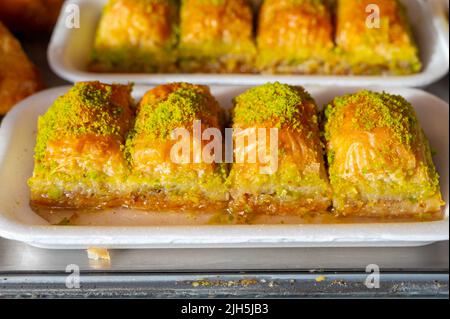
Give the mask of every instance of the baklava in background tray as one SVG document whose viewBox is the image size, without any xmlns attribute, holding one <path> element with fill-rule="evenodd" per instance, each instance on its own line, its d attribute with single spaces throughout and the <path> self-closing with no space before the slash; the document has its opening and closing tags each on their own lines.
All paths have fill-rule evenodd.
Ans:
<svg viewBox="0 0 450 319">
<path fill-rule="evenodd" d="M 182 0 L 181 4 L 178 51 L 178 70 L 182 73 L 250 73 L 254 70 L 254 60 L 256 53 L 253 35 L 254 22 L 251 4 L 246 0 Z"/>
<path fill-rule="evenodd" d="M 59 76 L 70 81 L 97 80 L 105 82 L 128 82 L 156 84 L 178 81 L 187 81 L 199 84 L 225 84 L 254 85 L 278 80 L 288 84 L 355 85 L 422 86 L 429 84 L 441 77 L 448 71 L 448 32 L 441 22 L 442 16 L 435 13 L 424 1 L 416 0 L 340 1 L 312 0 L 298 1 L 288 0 L 276 1 L 266 0 L 259 6 L 252 6 L 249 0 L 217 1 L 184 0 L 180 1 L 128 0 L 68 0 L 63 9 L 48 49 L 49 64 Z M 70 4 L 77 4 L 81 11 L 79 28 L 74 24 L 70 9 Z"/>
<path fill-rule="evenodd" d="M 103 9 L 102 15 L 96 33 L 89 69 L 93 72 L 133 72 L 150 73 L 173 72 L 177 61 L 176 52 L 178 17 L 178 6 L 176 0 L 153 1 L 138 0 L 114 0 L 107 3 Z"/>
<path fill-rule="evenodd" d="M 258 22 L 256 38 L 258 49 L 256 64 L 258 70 L 263 73 L 276 74 L 332 74 L 337 58 L 334 54 L 333 27 L 331 6 L 325 1 L 264 0 L 258 14 Z"/>
<path fill-rule="evenodd" d="M 335 39 L 339 56 L 336 73 L 361 75 L 366 74 L 376 75 L 380 74 L 403 75 L 415 74 L 421 71 L 422 64 L 419 58 L 419 53 L 410 23 L 414 23 L 415 19 L 408 19 L 406 8 L 399 1 L 387 0 L 379 0 L 375 1 L 367 0 L 337 0 Z M 373 9 L 375 4 L 379 7 L 379 22 L 368 18 L 366 8 Z"/>
</svg>

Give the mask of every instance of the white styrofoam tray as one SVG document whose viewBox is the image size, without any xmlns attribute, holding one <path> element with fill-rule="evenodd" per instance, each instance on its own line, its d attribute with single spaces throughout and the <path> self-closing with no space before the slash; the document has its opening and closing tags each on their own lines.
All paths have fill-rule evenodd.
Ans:
<svg viewBox="0 0 450 319">
<path fill-rule="evenodd" d="M 434 82 L 446 74 L 449 68 L 449 57 L 448 24 L 442 22 L 443 16 L 436 13 L 425 0 L 402 0 L 408 8 L 408 12 L 420 50 L 421 59 L 424 67 L 422 72 L 414 75 L 404 76 L 323 76 L 279 75 L 207 74 L 129 74 L 125 73 L 111 74 L 87 72 L 86 68 L 92 49 L 97 26 L 105 0 L 67 0 L 62 10 L 48 49 L 48 60 L 53 71 L 61 77 L 72 82 L 87 80 L 99 80 L 105 82 L 130 82 L 145 84 L 158 84 L 176 81 L 185 81 L 202 84 L 241 85 L 256 85 L 277 80 L 288 84 L 346 86 L 376 86 L 416 87 L 425 86 Z M 80 28 L 68 28 L 66 22 L 71 21 L 73 5 L 77 5 L 80 9 Z"/>
<path fill-rule="evenodd" d="M 5 117 L 0 128 L 0 236 L 25 242 L 35 246 L 50 248 L 83 248 L 95 246 L 110 248 L 164 248 L 187 247 L 301 247 L 326 246 L 331 247 L 354 246 L 413 246 L 422 245 L 437 241 L 449 240 L 449 107 L 447 103 L 423 91 L 415 89 L 374 89 L 402 95 L 414 105 L 421 124 L 437 153 L 434 160 L 441 177 L 441 188 L 445 202 L 445 220 L 435 222 L 374 224 L 272 225 L 182 226 L 149 226 L 145 227 L 93 226 L 52 226 L 29 208 L 29 191 L 26 183 L 33 171 L 33 151 L 35 143 L 37 120 L 38 116 L 44 113 L 57 97 L 65 93 L 70 88 L 66 86 L 47 90 L 30 97 L 19 104 Z M 338 88 L 306 87 L 320 106 L 330 101 L 333 97 L 357 91 L 359 88 Z M 245 91 L 246 87 L 223 86 L 210 88 L 224 108 L 229 109 L 231 105 L 231 98 Z M 137 86 L 132 94 L 137 100 L 151 87 Z"/>
</svg>

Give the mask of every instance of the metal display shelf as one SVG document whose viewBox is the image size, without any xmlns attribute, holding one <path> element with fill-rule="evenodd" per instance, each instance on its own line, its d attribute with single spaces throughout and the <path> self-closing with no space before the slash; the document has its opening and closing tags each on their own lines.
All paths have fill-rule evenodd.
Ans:
<svg viewBox="0 0 450 319">
<path fill-rule="evenodd" d="M 389 297 L 429 297 L 448 298 L 449 242 L 443 242 L 421 247 L 395 248 L 340 248 L 224 249 L 112 250 L 110 262 L 88 260 L 86 250 L 45 250 L 0 238 L 0 297 L 176 297 L 180 298 L 199 297 Z M 41 70 L 49 87 L 66 84 L 49 70 L 46 58 L 47 39 L 22 39 L 26 50 Z M 365 284 L 367 277 L 366 266 L 376 264 L 380 270 L 380 288 L 370 290 Z M 425 89 L 449 102 L 448 75 L 443 80 Z M 68 264 L 80 269 L 80 288 L 71 289 L 66 286 Z"/>
</svg>

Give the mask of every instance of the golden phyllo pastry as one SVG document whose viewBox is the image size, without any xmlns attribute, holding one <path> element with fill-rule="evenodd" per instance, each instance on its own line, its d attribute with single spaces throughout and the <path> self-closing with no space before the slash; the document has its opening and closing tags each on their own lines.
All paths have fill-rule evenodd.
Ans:
<svg viewBox="0 0 450 319">
<path fill-rule="evenodd" d="M 181 11 L 179 55 L 179 63 L 182 71 L 189 72 L 243 73 L 252 71 L 253 60 L 255 53 L 255 48 L 253 40 L 253 14 L 251 6 L 247 0 L 182 0 Z"/>
<path fill-rule="evenodd" d="M 136 208 L 162 210 L 198 210 L 222 208 L 226 205 L 227 193 L 224 184 L 224 180 L 226 172 L 225 167 L 218 161 L 208 163 L 203 160 L 202 151 L 209 142 L 201 137 L 206 129 L 216 129 L 216 132 L 221 132 L 224 122 L 224 114 L 218 103 L 211 94 L 208 87 L 184 83 L 174 83 L 157 87 L 146 93 L 139 105 L 134 129 L 127 142 L 127 153 L 132 169 L 132 173 L 129 179 L 130 186 L 133 191 L 133 197 L 129 205 Z M 184 139 L 177 135 L 176 131 L 185 131 Z M 219 140 L 219 149 L 223 145 Z"/>
<path fill-rule="evenodd" d="M 398 0 L 339 0 L 337 6 L 337 21 L 336 42 L 342 59 L 341 68 L 336 72 L 347 74 L 378 74 L 383 73 L 397 75 L 405 75 L 419 72 L 421 68 L 421 63 L 418 56 L 418 49 L 414 41 L 408 19 L 406 14 L 406 10 Z"/>
<path fill-rule="evenodd" d="M 124 85 L 108 85 L 97 82 L 83 82 L 77 84 L 63 96 L 59 97 L 44 115 L 39 117 L 38 124 L 37 140 L 35 150 L 35 165 L 33 175 L 29 182 L 31 193 L 31 201 L 33 205 L 41 206 L 67 208 L 90 208 L 114 206 L 120 205 L 126 194 L 127 163 L 123 153 L 126 134 L 133 122 L 132 100 L 130 94 L 132 86 Z"/>
<path fill-rule="evenodd" d="M 16 103 L 43 88 L 41 79 L 35 67 L 23 51 L 20 44 L 0 21 L 0 115 L 6 114 Z"/>
<path fill-rule="evenodd" d="M 268 73 L 290 73 L 305 74 L 328 73 L 333 65 L 333 29 L 330 11 L 325 1 L 319 0 L 264 0 L 259 13 L 259 22 L 257 38 L 258 52 L 257 66 L 260 71 Z"/>
<path fill-rule="evenodd" d="M 103 72 L 167 72 L 173 70 L 176 60 L 175 48 L 177 39 L 176 28 L 178 17 L 178 8 L 175 0 L 110 0 L 104 8 L 97 32 L 94 47 L 93 57 L 91 63 L 91 70 Z"/>
<path fill-rule="evenodd" d="M 232 198 L 231 210 L 240 215 L 264 213 L 273 214 L 302 214 L 326 211 L 331 204 L 329 185 L 324 163 L 318 123 L 318 117 L 314 100 L 302 87 L 291 86 L 278 83 L 274 83 L 253 88 L 235 98 L 232 115 L 234 134 L 233 138 L 235 146 L 234 155 L 235 159 L 227 182 L 230 188 L 230 194 Z M 247 138 L 242 142 L 243 134 L 249 135 L 252 129 L 258 129 L 258 138 Z M 257 154 L 256 161 L 252 161 L 251 152 L 256 150 Z M 260 131 L 261 127 L 266 133 L 266 138 L 261 139 Z M 269 132 L 275 129 L 278 133 L 278 138 Z M 263 167 L 272 169 L 262 171 Z"/>
<path fill-rule="evenodd" d="M 439 178 L 433 163 L 429 144 L 418 122 L 412 106 L 402 97 L 385 93 L 378 93 L 367 91 L 362 91 L 358 93 L 336 98 L 325 110 L 325 133 L 330 180 L 334 194 L 334 208 L 339 215 L 382 217 L 403 217 L 422 216 L 440 211 L 443 204 L 439 186 Z"/>
</svg>

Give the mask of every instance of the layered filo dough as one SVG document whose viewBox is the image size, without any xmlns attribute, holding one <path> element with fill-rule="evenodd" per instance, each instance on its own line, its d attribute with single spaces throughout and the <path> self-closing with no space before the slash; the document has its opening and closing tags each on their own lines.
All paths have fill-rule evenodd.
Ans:
<svg viewBox="0 0 450 319">
<path fill-rule="evenodd" d="M 406 12 L 406 8 L 397 0 L 338 0 L 337 4 L 336 33 L 336 42 L 341 61 L 336 73 L 347 74 L 383 74 L 402 75 L 416 73 L 421 70 L 421 64 L 416 43 L 415 43 Z"/>
<path fill-rule="evenodd" d="M 0 21 L 0 116 L 5 114 L 18 102 L 44 87 L 40 76 L 36 68 L 24 52 L 20 44 L 8 30 Z"/>
<path fill-rule="evenodd" d="M 323 74 L 330 73 L 334 64 L 333 44 L 333 28 L 331 14 L 327 2 L 320 0 L 265 0 L 262 5 L 259 14 L 257 38 L 258 53 L 257 64 L 259 71 L 266 73 L 309 74 L 319 73 Z"/>
<path fill-rule="evenodd" d="M 281 215 L 294 213 L 299 214 L 325 212 L 331 203 L 331 193 L 324 162 L 318 123 L 318 117 L 314 100 L 302 87 L 292 86 L 276 83 L 253 88 L 234 99 L 234 107 L 232 112 L 234 149 L 234 159 L 227 182 L 231 197 L 230 210 L 239 215 L 266 214 L 276 214 Z M 258 128 L 257 139 L 245 138 L 240 141 L 242 132 L 248 136 L 248 129 Z M 266 133 L 265 139 L 260 138 L 259 128 L 265 129 Z M 257 154 L 256 161 L 252 161 L 251 150 L 256 150 Z M 276 166 L 270 165 L 268 159 L 276 159 Z M 276 129 L 278 137 L 270 134 L 271 129 Z M 273 148 L 270 139 L 277 141 Z M 270 170 L 261 171 L 262 167 Z"/>
<path fill-rule="evenodd" d="M 156 87 L 145 94 L 138 108 L 134 130 L 128 139 L 126 150 L 131 166 L 131 173 L 129 182 L 132 192 L 132 198 L 128 206 L 141 209 L 172 210 L 206 210 L 210 212 L 225 207 L 228 199 L 228 194 L 224 183 L 226 175 L 226 167 L 218 161 L 206 162 L 200 153 L 209 142 L 203 138 L 206 129 L 214 129 L 221 134 L 224 124 L 224 113 L 215 99 L 211 94 L 208 87 L 184 83 L 174 83 Z M 181 131 L 185 134 L 178 135 L 175 131 Z M 223 146 L 219 139 L 219 149 Z"/>
<path fill-rule="evenodd" d="M 132 85 L 104 84 L 97 82 L 80 82 L 58 99 L 38 121 L 34 171 L 29 181 L 32 208 L 83 209 L 121 207 L 150 211 L 219 213 L 238 222 L 250 222 L 252 217 L 264 215 L 312 217 L 316 216 L 424 219 L 439 218 L 443 204 L 438 174 L 433 163 L 429 142 L 419 124 L 413 108 L 405 99 L 399 96 L 365 90 L 336 98 L 324 107 L 320 122 L 315 101 L 302 87 L 271 83 L 249 89 L 234 99 L 230 117 L 232 128 L 225 128 L 228 118 L 206 86 L 184 83 L 161 85 L 147 92 L 136 108 L 131 95 Z"/>
<path fill-rule="evenodd" d="M 330 180 L 333 190 L 333 205 L 337 214 L 348 216 L 381 217 L 414 217 L 439 212 L 444 204 L 441 197 L 438 174 L 433 163 L 429 143 L 417 120 L 416 115 L 411 105 L 402 97 L 385 93 L 377 93 L 369 91 L 362 91 L 358 93 L 335 98 L 325 109 L 325 133 Z"/>
<path fill-rule="evenodd" d="M 110 0 L 104 8 L 97 31 L 90 67 L 90 71 L 103 72 L 145 72 L 150 73 L 169 72 L 174 70 L 176 62 L 176 51 L 177 37 L 176 30 L 178 22 L 178 6 L 176 0 Z"/>
<path fill-rule="evenodd" d="M 248 0 L 181 0 L 179 54 L 179 66 L 182 72 L 248 73 L 253 71 L 253 61 L 255 54 L 255 47 L 253 38 L 253 13 L 251 5 Z"/>
<path fill-rule="evenodd" d="M 109 85 L 96 82 L 82 82 L 77 84 L 64 95 L 58 98 L 45 114 L 38 119 L 38 126 L 37 139 L 35 149 L 35 163 L 33 175 L 28 182 L 31 192 L 31 205 L 55 208 L 95 208 L 115 206 L 120 206 L 128 193 L 126 182 L 128 171 L 128 166 L 124 155 L 125 137 L 133 122 L 133 113 L 131 93 L 131 86 L 125 85 Z"/>
</svg>

